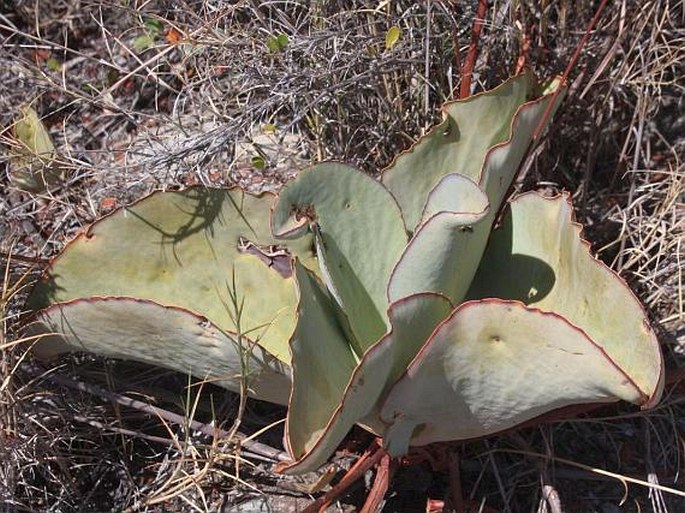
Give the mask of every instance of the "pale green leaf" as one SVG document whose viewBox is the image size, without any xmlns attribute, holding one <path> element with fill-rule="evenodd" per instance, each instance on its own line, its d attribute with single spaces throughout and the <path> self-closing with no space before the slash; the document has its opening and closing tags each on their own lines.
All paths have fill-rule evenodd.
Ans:
<svg viewBox="0 0 685 513">
<path fill-rule="evenodd" d="M 480 181 L 481 170 L 487 152 L 493 145 L 506 141 L 510 136 L 512 118 L 519 107 L 531 97 L 534 87 L 534 80 L 531 74 L 527 73 L 513 78 L 493 90 L 472 96 L 464 100 L 448 103 L 442 108 L 446 119 L 434 128 L 407 151 L 400 154 L 382 175 L 382 181 L 394 195 L 400 205 L 408 228 L 413 232 L 419 224 L 427 196 L 443 176 L 457 172 L 476 182 Z"/>
<path fill-rule="evenodd" d="M 639 302 L 620 278 L 604 264 L 592 257 L 587 243 L 581 239 L 579 225 L 573 222 L 573 212 L 567 194 L 551 200 L 530 192 L 514 199 L 500 229 L 496 230 L 493 234 L 469 294 L 469 298 L 497 297 L 520 301 L 563 316 L 590 336 L 631 378 L 644 393 L 651 397 L 649 404 L 655 404 L 661 394 L 663 375 L 663 362 L 657 339 Z"/>
<path fill-rule="evenodd" d="M 319 262 L 324 280 L 349 320 L 353 336 L 351 342 L 359 356 L 387 330 L 387 287 L 390 273 L 407 241 L 403 220 L 397 204 L 388 192 L 379 182 L 351 167 L 335 163 L 323 163 L 303 171 L 297 179 L 287 185 L 280 194 L 272 218 L 273 231 L 278 237 L 293 238 L 310 229 L 316 230 Z"/>
<path fill-rule="evenodd" d="M 496 300 L 463 303 L 438 328 L 390 392 L 382 407 L 381 418 L 390 425 L 383 439 L 390 453 L 396 455 L 405 453 L 410 445 L 423 445 L 435 442 L 479 438 L 510 428 L 548 412 L 569 405 L 612 402 L 620 399 L 643 405 L 648 398 L 633 382 L 631 376 L 582 331 L 558 315 L 529 308 L 520 303 Z"/>
<path fill-rule="evenodd" d="M 281 468 L 288 473 L 302 473 L 315 470 L 326 462 L 355 423 L 360 423 L 379 434 L 385 429 L 378 416 L 379 400 L 385 395 L 389 388 L 402 374 L 409 363 L 437 325 L 447 316 L 452 307 L 447 298 L 434 294 L 424 294 L 407 297 L 391 305 L 388 314 L 392 329 L 365 353 L 348 382 L 344 382 L 342 390 L 330 390 L 330 385 L 323 388 L 331 402 L 324 409 L 326 415 L 317 416 L 317 423 L 308 423 L 310 431 L 315 434 L 309 442 L 308 450 L 295 453 L 295 461 Z M 340 344 L 338 337 L 323 336 L 321 331 L 309 333 L 309 341 L 295 337 L 292 351 L 304 351 L 304 347 L 311 347 L 310 351 L 323 351 L 323 356 L 317 360 L 295 358 L 294 383 L 294 397 L 300 394 L 311 398 L 309 387 L 330 375 L 342 372 L 339 361 L 347 361 L 345 355 L 335 357 L 335 351 L 326 350 L 327 344 Z M 301 409 L 296 411 L 291 407 L 288 420 L 291 430 L 300 430 L 299 423 L 303 415 L 314 416 L 313 407 L 308 400 L 300 401 Z M 308 370 L 309 382 L 298 371 L 300 365 L 305 365 Z"/>
<path fill-rule="evenodd" d="M 130 296 L 185 308 L 204 316 L 228 333 L 237 331 L 230 296 L 235 292 L 239 303 L 244 302 L 240 321 L 241 331 L 284 362 L 289 362 L 288 340 L 294 330 L 296 299 L 296 291 L 292 278 L 284 278 L 268 258 L 269 248 L 280 243 L 271 236 L 268 211 L 274 197 L 267 194 L 257 197 L 235 190 L 194 188 L 181 192 L 156 193 L 99 221 L 70 243 L 64 251 L 52 264 L 32 294 L 31 303 L 34 309 L 73 299 L 94 296 Z M 288 249 L 314 268 L 311 237 L 289 243 Z"/>
<path fill-rule="evenodd" d="M 549 95 L 537 100 L 524 103 L 517 109 L 511 121 L 509 137 L 486 152 L 482 168 L 474 181 L 460 174 L 448 174 L 438 180 L 437 185 L 428 196 L 421 218 L 421 223 L 393 272 L 389 288 L 389 299 L 395 300 L 407 294 L 425 291 L 432 291 L 444 294 L 457 305 L 462 301 L 476 272 L 498 210 L 532 141 L 533 135 L 553 97 Z"/>
<path fill-rule="evenodd" d="M 297 309 L 297 326 L 291 342 L 293 382 L 293 389 L 286 424 L 286 440 L 289 453 L 297 460 L 317 447 L 320 437 L 333 413 L 338 408 L 346 386 L 356 365 L 356 359 L 343 332 L 338 324 L 335 310 L 337 306 L 325 289 L 311 272 L 296 262 L 294 268 L 299 291 L 299 303 Z"/>
<path fill-rule="evenodd" d="M 150 301 L 131 298 L 89 298 L 56 304 L 40 312 L 37 320 L 31 327 L 30 334 L 50 333 L 37 344 L 37 349 L 44 358 L 67 350 L 88 351 L 109 357 L 133 360 L 168 368 L 200 378 L 235 391 L 240 391 L 241 380 L 245 379 L 251 395 L 284 405 L 287 401 L 290 384 L 287 367 L 256 345 L 249 346 L 249 341 L 244 339 L 242 350 L 237 336 L 222 330 L 205 318 L 181 308 L 163 306 Z"/>
<path fill-rule="evenodd" d="M 445 176 L 430 193 L 423 216 L 424 220 L 405 249 L 391 276 L 388 289 L 389 300 L 393 301 L 418 292 L 429 291 L 443 294 L 454 302 L 460 302 L 464 297 L 479 263 L 489 230 L 487 215 L 489 210 L 488 198 L 478 185 L 461 175 L 451 174 Z"/>
</svg>

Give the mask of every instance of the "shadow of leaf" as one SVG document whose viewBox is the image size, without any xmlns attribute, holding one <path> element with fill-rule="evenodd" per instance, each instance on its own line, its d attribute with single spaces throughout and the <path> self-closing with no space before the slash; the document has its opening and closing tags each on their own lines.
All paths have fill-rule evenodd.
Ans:
<svg viewBox="0 0 685 513">
<path fill-rule="evenodd" d="M 512 215 L 507 215 L 502 226 L 496 230 L 492 232 L 489 242 L 466 298 L 468 300 L 476 300 L 486 298 L 498 298 L 508 300 L 518 300 L 527 305 L 531 305 L 545 298 L 553 288 L 556 278 L 553 268 L 541 259 L 521 253 L 513 253 L 513 234 Z"/>
</svg>

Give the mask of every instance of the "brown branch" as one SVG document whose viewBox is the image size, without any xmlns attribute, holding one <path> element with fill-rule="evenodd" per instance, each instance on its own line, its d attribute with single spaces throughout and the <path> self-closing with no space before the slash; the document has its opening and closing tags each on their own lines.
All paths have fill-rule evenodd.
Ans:
<svg viewBox="0 0 685 513">
<path fill-rule="evenodd" d="M 47 374 L 43 372 L 35 366 L 28 364 L 23 367 L 32 375 L 47 379 L 59 385 L 100 397 L 120 405 L 126 406 L 163 419 L 173 424 L 184 426 L 212 437 L 221 438 L 228 438 L 229 433 L 219 428 L 202 423 L 174 413 L 159 407 L 109 391 L 99 386 L 77 381 L 54 372 Z M 273 461 L 287 461 L 291 458 L 285 453 L 262 443 L 249 440 L 247 436 L 237 432 L 233 438 L 239 443 L 241 448 Z"/>
<path fill-rule="evenodd" d="M 29 257 L 17 254 L 15 254 L 10 251 L 0 251 L 0 258 L 5 259 L 11 261 L 19 262 L 23 264 L 35 264 L 46 265 L 49 263 L 49 259 L 42 258 L 38 257 Z"/>
</svg>

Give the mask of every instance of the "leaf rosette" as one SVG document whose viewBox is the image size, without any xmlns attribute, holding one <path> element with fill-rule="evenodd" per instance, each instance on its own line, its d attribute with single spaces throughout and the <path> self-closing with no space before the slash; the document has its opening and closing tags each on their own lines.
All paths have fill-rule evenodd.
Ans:
<svg viewBox="0 0 685 513">
<path fill-rule="evenodd" d="M 111 356 L 136 359 L 191 373 L 235 390 L 249 377 L 253 396 L 289 405 L 285 439 L 292 461 L 279 466 L 284 473 L 309 472 L 323 465 L 355 423 L 381 436 L 390 454 L 404 454 L 411 445 L 476 438 L 505 430 L 566 406 L 624 400 L 649 408 L 659 400 L 663 386 L 663 362 L 658 342 L 642 307 L 619 276 L 591 255 L 566 194 L 551 199 L 529 192 L 503 204 L 547 108 L 556 108 L 562 94 L 552 94 L 559 83 L 541 93 L 531 74 L 526 72 L 485 93 L 445 105 L 443 121 L 403 154 L 376 180 L 345 164 L 330 162 L 307 168 L 276 197 L 252 196 L 237 190 L 191 189 L 185 192 L 157 193 L 98 222 L 68 246 L 44 274 L 32 297 L 38 333 L 52 333 L 39 342 L 41 351 L 88 350 Z M 288 255 L 286 269 L 274 263 L 275 253 Z"/>
</svg>

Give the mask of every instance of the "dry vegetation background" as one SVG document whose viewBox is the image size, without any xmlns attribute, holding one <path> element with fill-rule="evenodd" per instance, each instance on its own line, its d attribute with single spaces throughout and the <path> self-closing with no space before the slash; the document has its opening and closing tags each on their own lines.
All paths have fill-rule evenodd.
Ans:
<svg viewBox="0 0 685 513">
<path fill-rule="evenodd" d="M 298 511 L 310 497 L 304 485 L 271 473 L 272 457 L 259 446 L 241 451 L 237 440 L 210 436 L 212 423 L 233 422 L 234 395 L 208 386 L 188 392 L 188 377 L 144 366 L 74 355 L 49 364 L 33 360 L 19 331 L 23 300 L 31 280 L 77 231 L 111 210 L 158 188 L 173 189 L 197 183 L 213 186 L 239 184 L 253 191 L 277 189 L 307 163 L 340 158 L 374 175 L 439 117 L 438 108 L 460 84 L 457 54 L 464 58 L 477 1 L 340 0 L 282 1 L 135 1 L 0 1 L 0 255 L 3 272 L 0 352 L 0 511 Z M 627 279 L 648 308 L 670 367 L 683 369 L 685 349 L 683 278 L 685 199 L 684 2 L 675 0 L 611 1 L 572 74 L 570 94 L 544 140 L 527 163 L 519 189 L 572 190 L 578 217 L 596 253 Z M 684 498 L 580 468 L 572 462 L 684 491 L 685 391 L 682 383 L 669 386 L 660 407 L 645 413 L 621 404 L 579 419 L 530 428 L 458 447 L 463 495 L 484 512 L 685 511 Z M 527 61 L 541 78 L 562 72 L 599 2 L 563 0 L 492 1 L 486 17 L 474 82 L 475 92 L 495 86 L 514 72 L 525 30 L 533 43 Z M 12 181 L 12 124 L 27 101 L 40 114 L 56 144 L 64 178 L 47 193 L 21 192 Z M 449 477 L 423 464 L 400 470 L 383 511 L 424 511 L 427 498 L 445 498 Z M 253 401 L 240 430 L 251 434 L 283 417 L 283 410 Z M 364 493 L 363 483 L 331 511 L 354 511 Z M 259 441 L 280 450 L 280 424 L 259 435 Z M 396 46 L 385 49 L 385 33 L 394 24 L 403 31 Z M 155 405 L 199 424 L 151 413 L 143 404 Z M 268 48 L 280 33 L 288 37 L 283 49 Z M 350 444 L 368 442 L 361 433 L 354 433 Z"/>
</svg>

